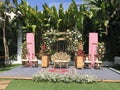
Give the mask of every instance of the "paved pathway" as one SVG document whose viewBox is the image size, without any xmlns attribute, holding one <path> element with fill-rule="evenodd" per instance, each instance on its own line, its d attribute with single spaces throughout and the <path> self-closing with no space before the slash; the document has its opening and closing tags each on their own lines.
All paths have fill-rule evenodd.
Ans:
<svg viewBox="0 0 120 90">
<path fill-rule="evenodd" d="M 92 74 L 96 76 L 97 76 L 98 80 L 119 80 L 120 82 L 120 74 L 113 71 L 108 68 L 103 68 L 101 69 L 76 69 L 76 71 L 80 74 Z M 0 72 L 0 78 L 3 77 L 20 77 L 24 78 L 27 77 L 32 78 L 33 74 L 34 74 L 42 69 L 42 67 L 28 67 L 18 66 L 18 67 L 8 71 L 4 72 Z M 70 66 L 70 68 L 75 68 L 72 66 Z"/>
<path fill-rule="evenodd" d="M 104 68 L 100 69 L 88 69 L 78 70 L 77 69 L 78 73 L 83 74 L 91 74 L 97 76 L 98 79 L 101 80 L 120 80 L 120 74 L 113 71 L 108 68 Z"/>
<path fill-rule="evenodd" d="M 0 80 L 0 90 L 5 90 L 8 85 L 10 82 L 10 80 Z"/>
<path fill-rule="evenodd" d="M 32 77 L 33 75 L 34 74 L 38 71 L 42 70 L 41 69 L 41 67 L 27 67 L 19 66 L 11 70 L 4 72 L 0 72 L 0 77 Z"/>
</svg>

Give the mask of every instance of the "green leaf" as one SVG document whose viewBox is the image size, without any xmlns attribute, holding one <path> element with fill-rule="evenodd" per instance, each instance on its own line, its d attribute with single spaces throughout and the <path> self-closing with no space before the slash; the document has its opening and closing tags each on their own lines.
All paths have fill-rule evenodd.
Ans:
<svg viewBox="0 0 120 90">
<path fill-rule="evenodd" d="M 105 26 L 107 27 L 109 23 L 109 21 L 107 19 L 104 23 Z"/>
<path fill-rule="evenodd" d="M 45 24 L 46 25 L 43 25 L 47 27 L 51 25 L 49 24 Z"/>
<path fill-rule="evenodd" d="M 32 30 L 35 34 L 35 30 L 37 26 L 36 25 L 32 25 L 32 29 L 34 30 Z"/>
</svg>

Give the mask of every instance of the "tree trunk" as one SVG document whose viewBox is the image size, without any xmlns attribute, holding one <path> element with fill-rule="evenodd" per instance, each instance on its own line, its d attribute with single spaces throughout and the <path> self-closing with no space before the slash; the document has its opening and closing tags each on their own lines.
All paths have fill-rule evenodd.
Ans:
<svg viewBox="0 0 120 90">
<path fill-rule="evenodd" d="M 6 65 L 10 64 L 9 59 L 9 50 L 7 42 L 5 32 L 6 34 L 6 21 L 5 22 L 4 20 L 3 33 L 3 42 L 5 54 L 5 65 Z M 5 20 L 6 20 L 6 16 L 5 15 Z"/>
</svg>

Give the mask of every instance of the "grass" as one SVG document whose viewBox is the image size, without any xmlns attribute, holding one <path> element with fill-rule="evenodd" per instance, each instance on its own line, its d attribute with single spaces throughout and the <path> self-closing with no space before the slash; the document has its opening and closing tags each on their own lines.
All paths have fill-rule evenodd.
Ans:
<svg viewBox="0 0 120 90">
<path fill-rule="evenodd" d="M 99 82 L 91 84 L 87 84 L 71 83 L 67 83 L 59 82 L 61 83 L 46 82 L 35 82 L 31 80 L 12 80 L 8 87 L 7 86 L 6 90 L 120 90 L 120 83 L 109 83 Z"/>
<path fill-rule="evenodd" d="M 0 66 L 0 72 L 2 72 L 10 70 L 18 66 L 20 66 L 20 64 L 14 64 L 12 65 L 4 66 Z"/>
</svg>

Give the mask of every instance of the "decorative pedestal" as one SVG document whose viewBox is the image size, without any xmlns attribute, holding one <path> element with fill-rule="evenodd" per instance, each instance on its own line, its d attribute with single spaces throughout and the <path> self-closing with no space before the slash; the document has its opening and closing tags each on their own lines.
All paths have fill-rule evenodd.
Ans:
<svg viewBox="0 0 120 90">
<path fill-rule="evenodd" d="M 84 61 L 85 65 L 85 68 L 91 68 L 91 61 L 87 60 Z"/>
<path fill-rule="evenodd" d="M 28 60 L 26 59 L 22 59 L 22 65 L 24 66 L 28 66 Z"/>
<path fill-rule="evenodd" d="M 30 61 L 27 59 L 22 59 L 22 65 L 25 66 L 37 67 L 38 65 L 38 61 L 36 57 L 34 59 Z"/>
<path fill-rule="evenodd" d="M 76 64 L 76 68 L 83 68 L 84 66 L 83 57 L 81 56 L 77 56 Z"/>
<path fill-rule="evenodd" d="M 43 57 L 42 55 L 42 60 L 41 67 L 48 67 L 49 65 L 49 57 L 44 55 Z"/>
<path fill-rule="evenodd" d="M 102 65 L 102 61 L 97 61 L 99 60 L 95 61 L 95 67 L 96 69 L 100 69 L 101 65 Z"/>
</svg>

